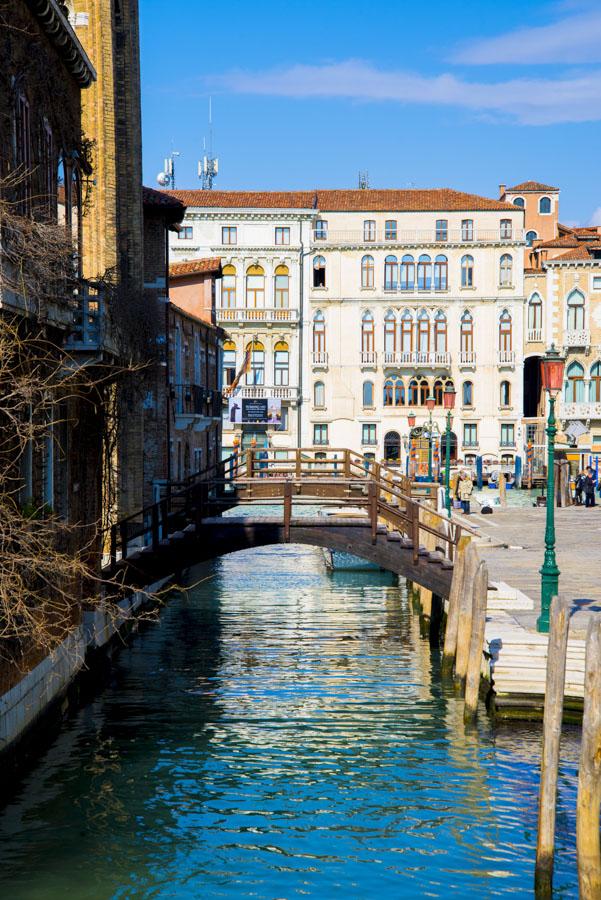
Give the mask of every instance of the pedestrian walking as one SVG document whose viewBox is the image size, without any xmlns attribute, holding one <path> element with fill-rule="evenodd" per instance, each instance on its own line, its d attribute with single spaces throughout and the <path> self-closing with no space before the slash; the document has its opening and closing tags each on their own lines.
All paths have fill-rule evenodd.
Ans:
<svg viewBox="0 0 601 900">
<path fill-rule="evenodd" d="M 462 471 L 460 477 L 457 488 L 457 492 L 461 505 L 461 507 L 465 515 L 470 515 L 470 499 L 473 492 L 473 485 L 472 480 L 466 471 Z"/>
<path fill-rule="evenodd" d="M 581 471 L 577 474 L 575 482 L 575 501 L 576 505 L 583 505 L 583 493 L 584 489 L 585 473 Z"/>
<path fill-rule="evenodd" d="M 595 477 L 592 469 L 589 465 L 586 470 L 583 487 L 585 499 L 585 507 L 592 507 L 596 505 L 595 500 L 595 484 L 596 486 Z"/>
</svg>

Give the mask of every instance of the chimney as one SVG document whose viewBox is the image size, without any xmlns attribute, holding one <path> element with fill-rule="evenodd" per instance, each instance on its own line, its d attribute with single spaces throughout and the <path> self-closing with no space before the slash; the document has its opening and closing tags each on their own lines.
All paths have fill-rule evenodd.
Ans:
<svg viewBox="0 0 601 900">
<path fill-rule="evenodd" d="M 505 195 L 506 191 L 506 184 L 500 184 L 499 187 L 499 197 L 501 198 Z"/>
</svg>

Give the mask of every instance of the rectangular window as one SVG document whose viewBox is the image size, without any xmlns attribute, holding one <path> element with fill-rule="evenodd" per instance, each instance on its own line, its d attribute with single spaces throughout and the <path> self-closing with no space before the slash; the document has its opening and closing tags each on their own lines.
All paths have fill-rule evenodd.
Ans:
<svg viewBox="0 0 601 900">
<path fill-rule="evenodd" d="M 314 424 L 313 429 L 313 445 L 328 445 L 328 424 Z"/>
<path fill-rule="evenodd" d="M 237 244 L 237 226 L 223 226 L 222 229 L 222 244 L 233 245 Z"/>
<path fill-rule="evenodd" d="M 275 245 L 290 245 L 290 227 L 275 227 Z"/>
<path fill-rule="evenodd" d="M 464 424 L 463 429 L 463 445 L 466 447 L 476 447 L 478 443 L 477 434 L 477 424 Z"/>
<path fill-rule="evenodd" d="M 500 239 L 512 239 L 512 223 L 511 219 L 502 219 L 500 223 Z"/>
<path fill-rule="evenodd" d="M 30 212 L 31 204 L 31 176 L 32 154 L 30 107 L 25 97 L 21 94 L 17 99 L 15 113 L 15 126 L 16 166 L 20 171 L 20 182 L 18 186 L 18 192 L 21 205 L 20 211 L 24 213 Z"/>
<path fill-rule="evenodd" d="M 397 220 L 386 220 L 385 225 L 385 240 L 397 240 Z"/>
<path fill-rule="evenodd" d="M 461 225 L 461 241 L 473 241 L 474 237 L 473 220 L 469 219 L 463 219 Z"/>
<path fill-rule="evenodd" d="M 328 224 L 326 220 L 317 220 L 315 225 L 314 240 L 326 240 L 328 233 Z"/>
<path fill-rule="evenodd" d="M 601 291 L 601 276 L 593 276 L 593 290 L 596 291 Z"/>
<path fill-rule="evenodd" d="M 514 446 L 514 424 L 501 424 L 501 446 L 504 447 Z"/>
<path fill-rule="evenodd" d="M 234 381 L 236 374 L 236 351 L 228 349 L 223 351 L 223 384 L 226 386 L 230 386 Z"/>
<path fill-rule="evenodd" d="M 189 240 L 193 238 L 193 226 L 181 226 L 178 235 L 178 240 Z"/>
<path fill-rule="evenodd" d="M 276 350 L 274 353 L 274 371 L 275 385 L 280 386 L 288 386 L 289 382 L 289 352 L 286 350 Z"/>
<path fill-rule="evenodd" d="M 376 224 L 375 220 L 364 220 L 364 241 L 368 241 L 371 242 L 376 240 Z"/>
<path fill-rule="evenodd" d="M 436 220 L 435 237 L 436 241 L 446 242 L 448 239 L 448 220 Z"/>
<path fill-rule="evenodd" d="M 377 441 L 376 434 L 376 424 L 362 424 L 362 445 L 376 445 Z"/>
</svg>

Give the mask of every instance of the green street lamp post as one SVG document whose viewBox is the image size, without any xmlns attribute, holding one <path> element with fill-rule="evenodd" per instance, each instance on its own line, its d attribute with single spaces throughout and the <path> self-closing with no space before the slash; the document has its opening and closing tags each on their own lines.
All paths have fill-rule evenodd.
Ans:
<svg viewBox="0 0 601 900">
<path fill-rule="evenodd" d="M 537 631 L 548 634 L 550 623 L 549 618 L 552 598 L 558 594 L 558 584 L 560 572 L 556 561 L 555 548 L 556 541 L 554 512 L 555 508 L 554 462 L 555 440 L 557 432 L 555 413 L 556 396 L 562 390 L 565 359 L 552 345 L 541 361 L 541 374 L 542 388 L 547 392 L 549 399 L 549 412 L 546 431 L 548 442 L 546 517 L 545 542 L 545 551 L 543 564 L 540 570 L 541 578 L 541 612 L 537 622 Z"/>
<path fill-rule="evenodd" d="M 432 396 L 428 396 L 426 400 L 426 405 L 429 412 L 428 443 L 428 478 L 429 482 L 432 482 L 433 475 L 432 466 L 432 449 L 433 427 L 432 414 L 435 404 L 435 398 Z"/>
<path fill-rule="evenodd" d="M 443 396 L 443 403 L 444 407 L 447 411 L 447 417 L 445 437 L 445 504 L 448 518 L 451 518 L 450 478 L 450 456 L 451 434 L 452 423 L 453 419 L 452 414 L 455 404 L 456 392 L 454 387 L 446 387 Z"/>
</svg>

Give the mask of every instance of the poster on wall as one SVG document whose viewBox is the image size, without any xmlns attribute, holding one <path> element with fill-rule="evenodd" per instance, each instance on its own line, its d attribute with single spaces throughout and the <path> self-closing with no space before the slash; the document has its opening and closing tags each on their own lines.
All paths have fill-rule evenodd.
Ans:
<svg viewBox="0 0 601 900">
<path fill-rule="evenodd" d="M 281 399 L 271 397 L 259 399 L 243 399 L 235 397 L 230 397 L 228 403 L 228 419 L 233 424 L 245 424 L 268 425 L 277 430 L 282 427 L 282 416 Z"/>
</svg>

